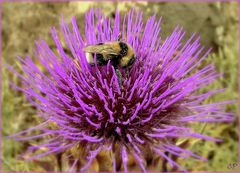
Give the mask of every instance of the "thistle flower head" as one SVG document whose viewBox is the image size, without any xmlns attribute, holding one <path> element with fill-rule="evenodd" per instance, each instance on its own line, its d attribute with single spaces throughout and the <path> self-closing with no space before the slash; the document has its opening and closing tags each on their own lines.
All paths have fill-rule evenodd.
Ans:
<svg viewBox="0 0 240 173">
<path fill-rule="evenodd" d="M 40 125 L 14 135 L 18 140 L 26 140 L 50 136 L 50 140 L 29 149 L 34 150 L 45 146 L 49 151 L 30 157 L 30 159 L 38 158 L 49 154 L 67 150 L 79 145 L 88 153 L 86 165 L 80 169 L 85 170 L 102 149 L 107 149 L 113 153 L 113 170 L 116 170 L 116 162 L 114 153 L 119 150 L 125 172 L 126 171 L 129 154 L 133 156 L 143 171 L 146 171 L 146 164 L 144 158 L 145 151 L 151 151 L 167 160 L 170 165 L 180 167 L 177 163 L 172 160 L 165 152 L 180 157 L 192 157 L 204 159 L 197 155 L 176 145 L 176 140 L 183 137 L 198 138 L 206 140 L 217 140 L 211 137 L 194 132 L 189 125 L 193 122 L 227 122 L 232 121 L 233 117 L 231 113 L 225 113 L 223 105 L 228 104 L 228 101 L 208 104 L 202 103 L 208 97 L 222 90 L 212 90 L 205 93 L 199 93 L 198 90 L 211 83 L 220 75 L 215 72 L 213 64 L 207 65 L 193 72 L 210 52 L 204 49 L 199 42 L 199 37 L 193 34 L 187 42 L 183 42 L 184 32 L 181 27 L 176 27 L 170 36 L 163 41 L 159 35 L 161 19 L 157 19 L 155 15 L 149 18 L 144 25 L 142 18 L 142 12 L 131 11 L 120 21 L 120 13 L 116 11 L 115 20 L 108 19 L 98 11 L 91 10 L 86 14 L 84 34 L 80 34 L 75 18 L 72 18 L 72 25 L 70 29 L 63 19 L 61 26 L 61 32 L 71 53 L 65 53 L 56 28 L 50 30 L 58 52 L 53 52 L 43 40 L 37 41 L 35 54 L 45 70 L 41 70 L 28 55 L 24 60 L 19 57 L 22 64 L 23 76 L 14 71 L 23 81 L 23 87 L 18 89 L 24 92 L 29 101 L 39 110 L 39 114 L 45 121 Z M 121 80 L 119 84 L 119 76 L 110 61 L 104 66 L 96 65 L 92 66 L 87 63 L 85 53 L 81 50 L 87 45 L 91 45 L 118 40 L 120 34 L 121 40 L 132 46 L 136 53 L 137 60 L 129 69 L 118 68 L 121 75 Z M 40 129 L 43 134 L 23 138 L 17 137 L 28 131 Z"/>
</svg>

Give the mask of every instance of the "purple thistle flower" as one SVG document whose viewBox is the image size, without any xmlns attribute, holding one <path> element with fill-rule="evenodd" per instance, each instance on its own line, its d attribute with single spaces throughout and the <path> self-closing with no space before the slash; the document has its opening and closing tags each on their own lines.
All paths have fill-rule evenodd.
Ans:
<svg viewBox="0 0 240 173">
<path fill-rule="evenodd" d="M 51 137 L 45 143 L 30 147 L 29 150 L 35 150 L 45 146 L 49 150 L 27 159 L 35 159 L 52 153 L 63 152 L 76 146 L 81 146 L 90 154 L 86 157 L 88 161 L 81 171 L 85 170 L 102 149 L 110 150 L 113 154 L 113 170 L 116 171 L 116 154 L 118 149 L 121 155 L 124 171 L 127 171 L 127 164 L 129 153 L 133 156 L 141 168 L 145 173 L 144 151 L 151 151 L 167 160 L 170 165 L 182 169 L 167 153 L 180 157 L 192 157 L 205 160 L 192 152 L 176 145 L 176 139 L 184 137 L 197 138 L 207 140 L 220 141 L 209 136 L 194 132 L 190 126 L 192 122 L 231 122 L 234 114 L 224 112 L 224 105 L 232 103 L 228 101 L 208 104 L 203 104 L 203 100 L 224 90 L 212 90 L 205 93 L 199 93 L 198 90 L 213 82 L 219 75 L 212 64 L 207 65 L 196 72 L 192 72 L 204 59 L 208 54 L 210 50 L 205 51 L 199 42 L 200 38 L 193 35 L 186 43 L 182 43 L 185 32 L 177 26 L 173 32 L 163 43 L 159 36 L 161 19 L 157 20 L 155 15 L 149 18 L 146 24 L 143 24 L 141 12 L 130 11 L 123 19 L 122 24 L 117 11 L 114 22 L 104 16 L 98 11 L 91 10 L 86 14 L 85 27 L 85 35 L 81 36 L 77 26 L 75 18 L 72 18 L 72 26 L 71 30 L 62 19 L 61 31 L 70 50 L 71 56 L 65 52 L 55 28 L 50 29 L 59 54 L 53 52 L 43 40 L 37 41 L 35 54 L 45 69 L 44 73 L 27 55 L 25 59 L 18 57 L 22 64 L 22 69 L 25 75 L 21 75 L 9 66 L 9 68 L 22 79 L 23 87 L 14 86 L 19 90 L 23 92 L 31 103 L 39 110 L 39 114 L 45 121 L 39 125 L 11 136 L 18 140 L 29 140 L 37 138 Z M 85 46 L 110 41 L 117 41 L 120 33 L 123 41 L 128 43 L 136 50 L 137 60 L 130 69 L 119 69 L 122 75 L 122 84 L 118 82 L 118 76 L 110 62 L 105 66 L 90 66 L 87 62 L 85 54 L 81 49 Z M 38 135 L 27 137 L 19 137 L 27 132 L 39 129 L 42 133 Z M 77 159 L 73 163 L 71 170 L 73 170 Z M 55 128 L 51 127 L 54 122 Z"/>
</svg>

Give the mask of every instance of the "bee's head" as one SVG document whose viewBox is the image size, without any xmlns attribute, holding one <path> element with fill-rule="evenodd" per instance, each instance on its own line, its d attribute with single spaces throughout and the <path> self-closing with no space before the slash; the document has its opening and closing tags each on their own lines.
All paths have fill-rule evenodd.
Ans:
<svg viewBox="0 0 240 173">
<path fill-rule="evenodd" d="M 124 68 L 126 68 L 130 66 L 132 66 L 136 59 L 136 55 L 135 51 L 132 47 L 132 46 L 127 43 L 121 42 L 119 44 L 121 52 L 120 50 L 120 66 Z"/>
</svg>

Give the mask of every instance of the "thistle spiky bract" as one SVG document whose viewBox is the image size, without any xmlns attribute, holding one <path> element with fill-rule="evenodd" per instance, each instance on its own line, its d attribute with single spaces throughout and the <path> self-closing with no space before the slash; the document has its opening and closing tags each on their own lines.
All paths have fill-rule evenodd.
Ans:
<svg viewBox="0 0 240 173">
<path fill-rule="evenodd" d="M 24 93 L 31 104 L 38 108 L 38 114 L 45 120 L 42 124 L 11 136 L 18 140 L 28 140 L 48 137 L 44 143 L 28 148 L 34 150 L 44 147 L 49 150 L 33 156 L 27 159 L 36 159 L 49 154 L 67 151 L 80 146 L 88 153 L 87 162 L 80 170 L 84 171 L 90 166 L 94 158 L 104 149 L 109 151 L 113 154 L 112 161 L 114 171 L 118 171 L 116 163 L 116 151 L 120 153 L 124 171 L 128 170 L 127 165 L 129 154 L 133 156 L 143 171 L 146 171 L 146 164 L 144 158 L 145 152 L 151 151 L 166 160 L 170 165 L 182 169 L 167 153 L 180 157 L 193 157 L 204 160 L 205 159 L 175 144 L 176 140 L 185 137 L 219 141 L 211 137 L 194 132 L 190 126 L 192 122 L 231 122 L 234 114 L 224 112 L 224 105 L 232 102 L 228 101 L 208 104 L 203 103 L 207 98 L 222 91 L 221 89 L 209 91 L 205 93 L 197 93 L 198 90 L 213 82 L 219 75 L 212 64 L 207 65 L 193 72 L 208 54 L 210 50 L 205 50 L 199 43 L 199 37 L 192 35 L 190 39 L 183 44 L 184 31 L 180 27 L 176 27 L 170 36 L 162 41 L 159 35 L 161 19 L 157 19 L 155 15 L 149 18 L 145 25 L 142 20 L 142 12 L 131 11 L 123 17 L 123 23 L 117 10 L 114 21 L 103 16 L 99 10 L 91 9 L 86 15 L 84 36 L 80 35 L 75 18 L 72 18 L 72 29 L 62 19 L 61 30 L 71 54 L 64 52 L 57 30 L 52 28 L 51 33 L 59 53 L 54 53 L 43 40 L 37 41 L 35 55 L 45 69 L 44 73 L 27 55 L 25 59 L 18 57 L 22 65 L 22 69 L 25 75 L 19 75 L 12 67 L 8 67 L 22 79 L 23 87 L 15 87 Z M 122 77 L 120 87 L 118 75 L 110 62 L 105 66 L 89 66 L 82 48 L 87 45 L 119 40 L 119 32 L 123 39 L 136 50 L 137 59 L 131 69 L 119 69 Z M 29 137 L 21 137 L 25 132 L 40 129 L 41 134 Z M 71 170 L 75 170 L 75 165 L 79 158 L 75 157 Z"/>
</svg>

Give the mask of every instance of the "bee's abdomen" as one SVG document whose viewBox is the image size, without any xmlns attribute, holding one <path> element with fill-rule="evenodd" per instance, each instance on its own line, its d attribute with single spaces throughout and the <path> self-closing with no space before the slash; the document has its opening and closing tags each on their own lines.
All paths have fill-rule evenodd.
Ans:
<svg viewBox="0 0 240 173">
<path fill-rule="evenodd" d="M 101 54 L 96 54 L 96 58 L 97 64 L 103 66 L 101 65 L 105 65 L 109 62 L 106 60 L 105 60 L 103 55 Z M 94 58 L 94 53 L 93 56 Z"/>
<path fill-rule="evenodd" d="M 126 43 L 123 42 L 119 42 L 119 45 L 121 49 L 119 53 L 121 57 L 122 57 L 126 56 L 128 51 L 128 47 Z"/>
</svg>

